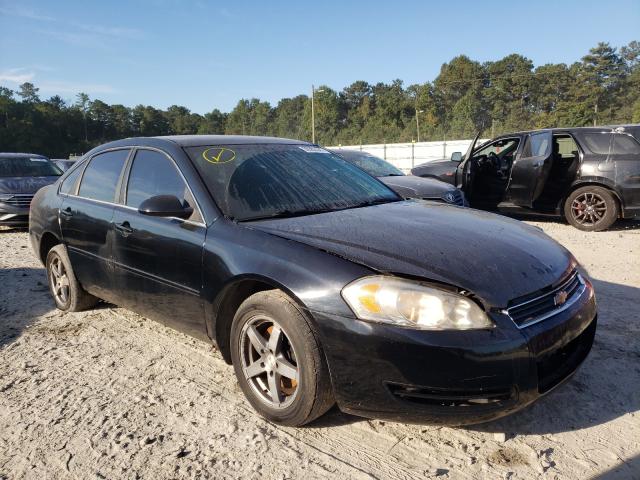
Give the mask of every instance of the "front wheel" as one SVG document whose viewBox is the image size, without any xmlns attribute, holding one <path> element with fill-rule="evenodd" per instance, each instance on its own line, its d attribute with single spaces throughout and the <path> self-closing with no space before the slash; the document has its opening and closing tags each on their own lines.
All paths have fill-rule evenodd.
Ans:
<svg viewBox="0 0 640 480">
<path fill-rule="evenodd" d="M 243 302 L 235 314 L 231 330 L 231 354 L 235 372 L 242 390 L 254 409 L 267 419 L 279 424 L 291 426 L 301 426 L 324 414 L 333 405 L 333 400 L 328 370 L 321 347 L 310 321 L 290 298 L 278 289 L 256 293 Z"/>
<path fill-rule="evenodd" d="M 571 193 L 567 198 L 564 205 L 564 215 L 568 222 L 574 227 L 584 231 L 602 231 L 607 229 L 614 224 L 618 217 L 618 204 L 612 193 L 608 190 L 602 187 L 592 186 L 586 186 L 578 189 Z"/>
</svg>

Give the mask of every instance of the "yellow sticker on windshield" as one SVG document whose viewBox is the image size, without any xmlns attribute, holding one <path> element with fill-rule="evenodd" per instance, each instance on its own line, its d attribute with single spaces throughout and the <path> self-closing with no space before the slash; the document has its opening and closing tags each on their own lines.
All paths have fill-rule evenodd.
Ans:
<svg viewBox="0 0 640 480">
<path fill-rule="evenodd" d="M 225 147 L 213 147 L 205 150 L 202 154 L 203 158 L 210 163 L 215 164 L 222 164 L 230 162 L 236 159 L 236 155 L 235 151 Z"/>
</svg>

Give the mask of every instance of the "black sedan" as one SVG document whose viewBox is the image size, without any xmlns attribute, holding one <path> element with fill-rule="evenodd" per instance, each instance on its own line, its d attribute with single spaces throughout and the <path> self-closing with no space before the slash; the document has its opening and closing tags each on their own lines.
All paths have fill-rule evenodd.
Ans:
<svg viewBox="0 0 640 480">
<path fill-rule="evenodd" d="M 422 178 L 411 175 L 406 175 L 399 169 L 385 160 L 363 151 L 344 149 L 329 149 L 329 150 L 361 168 L 371 175 L 376 177 L 404 198 L 416 198 L 433 201 L 439 201 L 460 206 L 466 206 L 466 200 L 461 190 L 448 183 L 431 178 Z"/>
<path fill-rule="evenodd" d="M 368 417 L 455 424 L 482 422 L 513 412 L 533 402 L 571 376 L 589 353 L 595 333 L 597 313 L 593 286 L 570 253 L 538 229 L 494 214 L 419 200 L 405 200 L 366 172 L 322 148 L 304 142 L 261 137 L 207 136 L 130 138 L 101 146 L 88 153 L 55 184 L 39 191 L 33 202 L 29 234 L 34 252 L 46 266 L 50 290 L 59 310 L 76 311 L 94 306 L 99 298 L 123 306 L 217 345 L 226 361 L 233 364 L 240 386 L 253 407 L 268 419 L 287 425 L 302 425 L 325 413 L 335 402 L 343 411 Z"/>
<path fill-rule="evenodd" d="M 63 172 L 47 158 L 41 155 L 24 153 L 0 153 L 0 225 L 9 226 L 27 226 L 30 204 L 35 193 L 44 186 L 54 183 Z"/>
<path fill-rule="evenodd" d="M 563 216 L 572 226 L 585 231 L 599 231 L 607 229 L 619 218 L 640 218 L 640 124 L 608 127 L 558 128 L 505 134 L 476 146 L 477 136 L 464 157 L 456 151 L 450 160 L 441 160 L 417 166 L 412 170 L 413 175 L 446 181 L 463 189 L 472 207 L 506 213 Z"/>
</svg>

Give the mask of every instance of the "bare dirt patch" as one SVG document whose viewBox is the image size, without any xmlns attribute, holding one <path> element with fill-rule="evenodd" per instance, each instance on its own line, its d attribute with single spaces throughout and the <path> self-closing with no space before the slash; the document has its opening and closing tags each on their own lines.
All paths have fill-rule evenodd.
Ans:
<svg viewBox="0 0 640 480">
<path fill-rule="evenodd" d="M 31 253 L 26 232 L 0 231 L 0 478 L 318 478 L 338 476 L 345 478 L 595 478 L 606 473 L 613 478 L 640 478 L 640 268 L 640 222 L 620 222 L 613 231 L 594 234 L 583 233 L 555 221 L 533 222 L 572 251 L 593 276 L 599 304 L 599 326 L 593 351 L 584 365 L 571 381 L 521 413 L 490 424 L 466 428 L 452 428 L 370 421 L 333 411 L 305 429 L 280 428 L 261 419 L 247 406 L 231 370 L 214 348 L 125 310 L 107 304 L 85 313 L 62 314 L 54 309 L 42 267 Z M 506 432 L 506 441 L 497 440 L 496 432 Z"/>
</svg>

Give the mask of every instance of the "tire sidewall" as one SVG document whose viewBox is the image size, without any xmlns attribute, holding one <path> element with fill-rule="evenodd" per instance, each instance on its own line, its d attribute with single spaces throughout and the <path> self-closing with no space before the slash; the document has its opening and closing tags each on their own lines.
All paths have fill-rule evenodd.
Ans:
<svg viewBox="0 0 640 480">
<path fill-rule="evenodd" d="M 567 198 L 564 205 L 564 214 L 565 218 L 569 224 L 578 229 L 584 231 L 602 231 L 607 229 L 613 225 L 617 219 L 618 215 L 618 203 L 614 195 L 608 189 L 597 186 L 587 186 L 576 189 Z M 572 203 L 576 198 L 585 193 L 593 193 L 602 197 L 605 202 L 607 209 L 605 216 L 597 223 L 591 226 L 586 226 L 581 224 L 574 219 L 571 207 Z"/>
<path fill-rule="evenodd" d="M 317 392 L 315 373 L 318 367 L 314 364 L 318 361 L 308 343 L 309 334 L 305 335 L 304 329 L 309 329 L 303 316 L 295 307 L 280 299 L 266 296 L 254 296 L 242 304 L 235 314 L 231 330 L 231 356 L 235 372 L 242 391 L 252 406 L 256 410 L 269 420 L 282 424 L 300 424 L 311 412 Z M 299 374 L 298 389 L 296 397 L 290 405 L 282 409 L 275 409 L 260 399 L 244 376 L 240 347 L 242 330 L 246 323 L 257 316 L 263 316 L 275 320 L 280 326 L 295 350 Z"/>
</svg>

